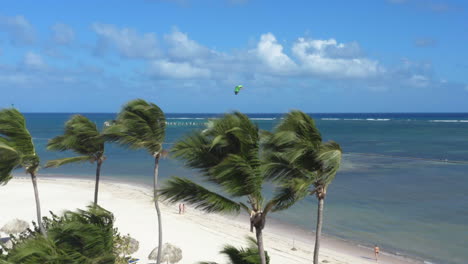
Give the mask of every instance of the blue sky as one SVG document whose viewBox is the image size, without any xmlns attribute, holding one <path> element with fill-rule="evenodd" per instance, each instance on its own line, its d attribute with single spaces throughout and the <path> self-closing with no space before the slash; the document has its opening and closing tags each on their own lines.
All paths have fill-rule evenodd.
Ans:
<svg viewBox="0 0 468 264">
<path fill-rule="evenodd" d="M 0 11 L 0 107 L 8 107 L 12 104 L 23 112 L 117 112 L 123 103 L 134 98 L 142 98 L 156 103 L 166 112 L 222 112 L 237 110 L 250 113 L 259 112 L 285 112 L 291 109 L 299 109 L 308 112 L 468 112 L 468 1 L 412 0 L 301 1 L 216 0 L 47 1 L 2 1 Z M 237 97 L 233 93 L 233 87 L 242 83 L 245 88 Z"/>
</svg>

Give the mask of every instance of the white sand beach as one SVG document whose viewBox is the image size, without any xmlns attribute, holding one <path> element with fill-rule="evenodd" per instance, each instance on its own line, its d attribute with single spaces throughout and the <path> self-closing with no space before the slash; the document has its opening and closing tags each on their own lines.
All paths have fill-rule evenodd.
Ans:
<svg viewBox="0 0 468 264">
<path fill-rule="evenodd" d="M 185 214 L 179 215 L 177 205 L 161 204 L 163 232 L 163 241 L 173 244 L 181 248 L 183 252 L 183 259 L 178 263 L 195 263 L 199 261 L 215 261 L 221 264 L 228 262 L 218 253 L 224 244 L 231 244 L 237 246 L 245 246 L 245 236 L 255 236 L 249 232 L 249 222 L 240 217 L 223 216 L 203 213 L 188 206 Z M 106 209 L 114 213 L 116 220 L 116 226 L 122 234 L 129 234 L 140 242 L 140 249 L 133 255 L 140 259 L 140 263 L 153 263 L 147 259 L 149 254 L 157 245 L 157 220 L 152 199 L 152 192 L 150 188 L 118 182 L 103 180 L 100 185 L 99 204 Z M 90 180 L 63 178 L 39 178 L 38 183 L 43 215 L 49 215 L 49 211 L 59 213 L 65 210 L 73 210 L 77 208 L 84 208 L 92 202 L 94 189 L 94 182 Z M 268 221 L 264 233 L 265 248 L 271 257 L 271 264 L 291 264 L 312 263 L 313 255 L 313 237 L 309 234 L 296 235 L 299 232 L 290 232 L 283 227 L 270 225 Z M 15 218 L 31 221 L 36 219 L 33 191 L 30 179 L 26 177 L 19 177 L 12 179 L 6 186 L 0 186 L 0 226 Z M 339 264 L 358 264 L 375 263 L 372 250 L 325 240 L 321 249 L 320 261 L 324 263 Z M 379 264 L 418 263 L 411 260 L 401 258 L 391 255 L 381 254 Z M 294 237 L 296 251 L 291 250 Z"/>
</svg>

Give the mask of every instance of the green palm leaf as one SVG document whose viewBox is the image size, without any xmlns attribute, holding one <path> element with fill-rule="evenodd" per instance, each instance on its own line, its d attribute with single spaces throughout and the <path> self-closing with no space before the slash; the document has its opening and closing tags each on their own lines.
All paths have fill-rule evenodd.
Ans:
<svg viewBox="0 0 468 264">
<path fill-rule="evenodd" d="M 163 111 L 156 105 L 152 103 L 149 103 L 141 99 L 137 99 L 127 103 L 123 108 L 114 124 L 104 130 L 104 136 L 107 140 L 118 143 L 132 149 L 145 149 L 152 154 L 162 152 L 162 143 L 165 137 L 165 117 Z"/>
<path fill-rule="evenodd" d="M 211 191 L 187 179 L 176 177 L 172 177 L 171 179 L 166 181 L 163 186 L 158 192 L 162 199 L 172 203 L 181 202 L 185 202 L 194 205 L 198 209 L 211 213 L 211 212 L 226 213 L 239 213 L 241 208 L 240 204 L 231 200 L 230 199 Z"/>
<path fill-rule="evenodd" d="M 31 135 L 27 129 L 24 117 L 18 110 L 14 109 L 4 109 L 0 111 L 0 138 L 4 141 L 10 142 L 10 146 L 16 149 L 16 150 L 24 155 L 30 155 L 35 154 L 34 144 L 33 144 Z"/>
<path fill-rule="evenodd" d="M 321 165 L 318 176 L 317 183 L 325 186 L 329 185 L 336 175 L 340 167 L 342 156 L 342 150 L 339 144 L 333 141 L 329 141 L 321 145 L 320 149 L 317 156 L 317 160 L 321 163 Z"/>
<path fill-rule="evenodd" d="M 53 160 L 48 161 L 45 166 L 46 168 L 57 167 L 67 164 L 74 163 L 84 162 L 88 161 L 92 162 L 95 161 L 88 156 L 79 156 L 75 157 L 65 158 Z"/>
<path fill-rule="evenodd" d="M 21 154 L 13 148 L 9 146 L 5 143 L 0 142 L 0 185 L 3 185 L 7 183 L 12 177 L 11 173 L 13 169 L 21 165 Z"/>
<path fill-rule="evenodd" d="M 64 134 L 49 140 L 47 148 L 54 151 L 62 151 L 71 150 L 80 155 L 96 156 L 102 154 L 104 151 L 104 140 L 101 136 L 97 128 L 96 124 L 84 116 L 80 115 L 73 115 L 65 124 L 65 129 Z"/>
</svg>

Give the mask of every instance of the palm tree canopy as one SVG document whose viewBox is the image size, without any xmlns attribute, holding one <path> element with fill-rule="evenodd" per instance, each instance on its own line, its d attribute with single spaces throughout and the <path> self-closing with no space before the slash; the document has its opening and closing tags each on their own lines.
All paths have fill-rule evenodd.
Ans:
<svg viewBox="0 0 468 264">
<path fill-rule="evenodd" d="M 57 167 L 65 164 L 79 162 L 89 161 L 93 162 L 103 157 L 104 153 L 104 141 L 95 123 L 90 120 L 86 117 L 81 115 L 75 115 L 65 123 L 65 130 L 64 134 L 49 140 L 47 147 L 48 150 L 62 151 L 70 150 L 81 156 L 54 160 L 47 162 L 46 167 Z"/>
<path fill-rule="evenodd" d="M 288 113 L 273 133 L 269 135 L 265 143 L 266 152 L 265 157 L 268 161 L 265 166 L 265 172 L 267 177 L 281 183 L 281 187 L 277 189 L 275 199 L 282 202 L 277 204 L 274 210 L 284 209 L 313 192 L 309 187 L 322 187 L 326 188 L 334 178 L 339 168 L 342 155 L 342 151 L 339 145 L 335 142 L 331 141 L 323 143 L 320 133 L 311 117 L 304 113 L 299 111 L 293 111 Z"/>
<path fill-rule="evenodd" d="M 257 241 L 251 237 L 246 238 L 248 244 L 248 248 L 237 248 L 231 245 L 225 245 L 219 253 L 226 255 L 229 260 L 229 264 L 261 264 L 260 259 L 258 255 L 258 248 Z M 266 263 L 270 262 L 269 254 L 265 251 L 266 259 Z M 198 262 L 198 264 L 218 264 L 215 262 Z"/>
<path fill-rule="evenodd" d="M 100 207 L 92 205 L 88 207 L 88 210 L 79 210 L 75 212 L 68 211 L 61 217 L 52 214 L 52 218 L 44 217 L 44 223 L 48 231 L 48 238 L 39 235 L 39 229 L 31 230 L 14 239 L 14 243 L 13 248 L 7 251 L 6 260 L 12 263 L 22 263 L 26 264 L 47 263 L 94 264 L 107 264 L 116 263 L 118 255 L 115 241 L 121 236 L 113 226 L 114 220 L 113 214 Z"/>
<path fill-rule="evenodd" d="M 119 143 L 126 146 L 131 149 L 145 149 L 152 155 L 162 152 L 162 146 L 165 136 L 165 129 L 166 123 L 163 111 L 155 104 L 146 102 L 145 100 L 137 99 L 129 102 L 123 107 L 115 122 L 104 130 L 103 135 L 107 140 Z"/>
<path fill-rule="evenodd" d="M 35 173 L 38 169 L 40 160 L 35 151 L 34 144 L 30 134 L 26 127 L 25 117 L 16 109 L 2 109 L 0 112 L 0 154 L 7 154 L 5 155 L 0 155 L 0 183 L 5 183 L 7 179 L 11 178 L 11 172 L 14 168 L 21 167 L 25 168 L 26 172 L 31 173 Z"/>
<path fill-rule="evenodd" d="M 252 206 L 256 209 L 262 208 L 263 198 L 261 193 L 263 181 L 263 175 L 261 169 L 261 162 L 259 158 L 259 147 L 260 137 L 258 127 L 245 115 L 238 112 L 234 112 L 212 122 L 206 130 L 195 132 L 176 143 L 171 150 L 174 156 L 184 161 L 187 167 L 199 170 L 204 179 L 219 186 L 226 193 L 234 197 L 240 197 L 247 196 Z M 197 203 L 203 210 L 221 212 L 237 212 L 242 208 L 250 211 L 245 204 L 236 202 L 206 189 L 186 179 L 172 178 L 161 190 L 161 196 L 167 200 Z M 203 191 L 189 193 L 184 191 L 180 188 L 181 182 L 186 187 L 190 186 L 191 188 Z"/>
</svg>

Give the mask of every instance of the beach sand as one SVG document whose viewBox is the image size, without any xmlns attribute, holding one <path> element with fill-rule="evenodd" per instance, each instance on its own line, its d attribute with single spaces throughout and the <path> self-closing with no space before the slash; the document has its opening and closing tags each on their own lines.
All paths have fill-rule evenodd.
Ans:
<svg viewBox="0 0 468 264">
<path fill-rule="evenodd" d="M 177 204 L 161 204 L 163 232 L 163 242 L 168 242 L 177 246 L 182 249 L 183 258 L 179 263 L 195 263 L 199 261 L 213 261 L 223 264 L 228 262 L 224 256 L 218 253 L 226 243 L 236 246 L 245 246 L 245 236 L 255 237 L 255 233 L 250 233 L 248 219 L 242 215 L 237 217 L 212 214 L 207 214 L 187 206 L 186 213 L 179 216 Z M 139 258 L 141 263 L 155 263 L 147 259 L 148 255 L 157 245 L 157 219 L 152 198 L 152 191 L 149 187 L 117 182 L 104 179 L 100 184 L 99 205 L 112 212 L 116 219 L 115 225 L 122 234 L 129 234 L 140 242 L 139 250 L 132 255 Z M 264 232 L 264 245 L 271 258 L 271 264 L 289 264 L 312 263 L 313 257 L 314 240 L 313 233 L 283 225 L 268 220 Z M 94 181 L 83 179 L 61 178 L 39 178 L 38 184 L 43 216 L 48 216 L 50 211 L 57 213 L 78 208 L 83 209 L 92 202 L 94 191 Z M 4 186 L 0 186 L 0 227 L 10 220 L 17 218 L 29 221 L 36 220 L 33 191 L 30 178 L 24 177 L 16 177 Z M 335 264 L 342 263 L 357 264 L 376 263 L 371 249 L 360 247 L 334 239 L 324 238 L 321 249 L 320 262 Z M 420 263 L 413 260 L 383 253 L 378 261 L 381 264 Z M 296 251 L 290 250 L 293 246 L 293 238 Z"/>
</svg>

